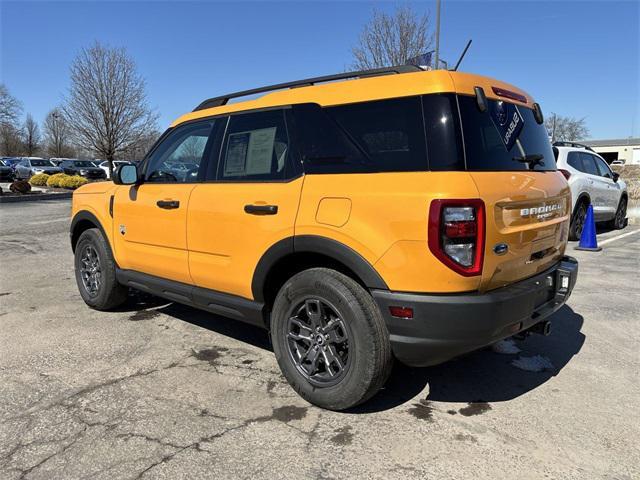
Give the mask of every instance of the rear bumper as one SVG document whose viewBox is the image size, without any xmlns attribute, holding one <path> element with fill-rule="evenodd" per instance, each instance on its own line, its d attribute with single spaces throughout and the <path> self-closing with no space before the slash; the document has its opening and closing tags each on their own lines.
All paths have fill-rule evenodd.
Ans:
<svg viewBox="0 0 640 480">
<path fill-rule="evenodd" d="M 508 286 L 483 293 L 425 295 L 421 294 L 393 292 L 384 290 L 373 290 L 372 293 L 386 321 L 394 354 L 401 362 L 413 366 L 426 366 L 441 363 L 455 357 L 488 345 L 527 329 L 538 323 L 559 309 L 568 300 L 577 279 L 578 263 L 573 257 L 566 257 L 549 269 L 535 276 Z M 389 310 L 390 306 L 409 307 L 413 309 L 413 319 L 392 317 Z M 562 277 L 568 278 L 568 285 L 562 289 Z"/>
</svg>

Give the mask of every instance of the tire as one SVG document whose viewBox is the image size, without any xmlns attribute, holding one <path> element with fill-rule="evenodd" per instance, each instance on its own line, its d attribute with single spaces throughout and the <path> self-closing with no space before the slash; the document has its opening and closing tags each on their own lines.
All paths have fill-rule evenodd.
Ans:
<svg viewBox="0 0 640 480">
<path fill-rule="evenodd" d="M 116 277 L 116 264 L 109 245 L 100 230 L 95 227 L 84 231 L 79 237 L 75 250 L 75 276 L 80 294 L 86 304 L 93 309 L 104 311 L 112 309 L 124 303 L 127 298 L 128 289 L 117 282 Z"/>
<path fill-rule="evenodd" d="M 584 223 L 586 218 L 587 204 L 583 199 L 577 206 L 572 216 L 570 225 L 569 234 L 569 240 L 575 241 L 580 239 L 581 234 L 584 227 Z"/>
<path fill-rule="evenodd" d="M 276 298 L 271 316 L 271 338 L 276 358 L 283 374 L 295 391 L 308 402 L 328 410 L 345 410 L 368 400 L 384 385 L 391 371 L 393 361 L 388 331 L 378 307 L 369 293 L 351 278 L 336 271 L 324 268 L 313 268 L 296 274 L 283 285 Z M 313 330 L 314 322 L 325 326 L 319 330 Z"/>
<path fill-rule="evenodd" d="M 619 230 L 625 228 L 626 224 L 627 199 L 626 197 L 622 197 L 619 203 L 614 219 L 610 221 L 609 226 L 614 229 Z"/>
</svg>

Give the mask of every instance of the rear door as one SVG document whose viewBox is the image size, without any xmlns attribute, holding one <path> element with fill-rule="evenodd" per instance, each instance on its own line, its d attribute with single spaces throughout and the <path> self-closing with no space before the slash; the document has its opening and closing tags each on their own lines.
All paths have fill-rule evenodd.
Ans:
<svg viewBox="0 0 640 480">
<path fill-rule="evenodd" d="M 570 190 L 564 177 L 556 168 L 554 155 L 544 126 L 537 123 L 531 109 L 519 104 L 516 109 L 501 100 L 489 100 L 489 111 L 482 112 L 478 109 L 475 96 L 458 96 L 464 141 L 466 167 L 477 186 L 480 198 L 484 201 L 486 212 L 486 238 L 481 290 L 497 288 L 534 275 L 550 267 L 563 256 L 567 240 L 570 209 Z M 511 139 L 506 144 L 496 123 L 510 120 L 515 113 L 523 123 L 522 129 L 517 133 L 516 143 Z M 528 163 L 524 162 L 521 146 L 526 158 L 539 158 Z"/>
<path fill-rule="evenodd" d="M 229 118 L 224 135 L 220 134 L 214 150 L 219 151 L 217 168 L 208 169 L 205 183 L 200 184 L 192 191 L 188 214 L 187 233 L 190 272 L 196 286 L 253 299 L 251 283 L 258 262 L 268 249 L 282 239 L 292 237 L 303 181 L 299 160 L 290 135 L 289 109 L 274 109 L 265 111 L 236 114 Z"/>
<path fill-rule="evenodd" d="M 177 126 L 154 150 L 146 162 L 144 182 L 139 185 L 119 187 L 115 195 L 113 213 L 115 255 L 120 267 L 184 283 L 192 283 L 189 272 L 186 233 L 187 210 L 189 199 L 198 179 L 198 169 L 202 163 L 204 169 L 209 136 L 215 121 L 209 120 Z M 175 165 L 188 165 L 190 174 L 182 175 L 182 169 L 176 171 Z"/>
</svg>

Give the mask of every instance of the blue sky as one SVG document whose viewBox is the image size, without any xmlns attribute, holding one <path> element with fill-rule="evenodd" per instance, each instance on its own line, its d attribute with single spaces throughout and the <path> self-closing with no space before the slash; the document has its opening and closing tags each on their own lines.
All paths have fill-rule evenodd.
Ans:
<svg viewBox="0 0 640 480">
<path fill-rule="evenodd" d="M 397 2 L 260 2 L 118 1 L 104 2 L 0 1 L 0 79 L 39 122 L 51 108 L 61 102 L 68 85 L 68 67 L 80 48 L 98 40 L 114 46 L 125 46 L 136 61 L 141 74 L 146 78 L 150 103 L 159 113 L 161 130 L 175 118 L 210 96 L 272 83 L 342 71 L 351 64 L 351 49 L 374 7 L 391 12 Z M 441 45 L 442 57 L 454 63 L 469 37 L 474 42 L 460 70 L 492 76 L 513 83 L 528 91 L 541 103 L 544 112 L 586 118 L 592 138 L 640 137 L 639 88 L 640 31 L 640 2 L 579 2 L 461 1 L 443 0 Z M 409 2 L 417 11 L 430 10 L 435 19 L 435 2 Z"/>
</svg>

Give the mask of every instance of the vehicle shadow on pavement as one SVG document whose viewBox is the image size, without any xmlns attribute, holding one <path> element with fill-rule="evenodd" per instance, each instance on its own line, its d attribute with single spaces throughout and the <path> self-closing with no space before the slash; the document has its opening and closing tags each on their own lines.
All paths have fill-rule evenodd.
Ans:
<svg viewBox="0 0 640 480">
<path fill-rule="evenodd" d="M 224 317 L 184 305 L 176 303 L 171 303 L 159 309 L 160 312 L 191 324 L 254 346 L 272 352 L 272 349 L 267 331 L 259 327 Z"/>
<path fill-rule="evenodd" d="M 550 318 L 552 325 L 552 332 L 550 336 L 530 335 L 525 340 L 515 342 L 522 351 L 518 354 L 501 354 L 493 352 L 490 348 L 484 349 L 434 367 L 420 368 L 412 368 L 396 363 L 393 373 L 384 390 L 364 404 L 352 410 L 353 413 L 370 413 L 387 410 L 412 400 L 427 400 L 431 402 L 470 403 L 483 403 L 507 401 L 518 397 L 538 387 L 560 372 L 580 350 L 585 340 L 585 336 L 581 331 L 584 318 L 565 305 Z M 513 361 L 520 357 L 532 357 L 538 355 L 546 357 L 554 367 L 540 372 L 524 371 L 512 365 Z M 424 391 L 426 398 L 414 398 Z"/>
<path fill-rule="evenodd" d="M 559 373 L 580 350 L 585 341 L 585 335 L 580 331 L 585 319 L 566 305 L 550 317 L 553 332 L 549 336 L 531 335 L 516 343 L 521 352 L 517 354 L 498 354 L 487 348 L 436 366 L 424 368 L 411 368 L 396 362 L 391 377 L 383 389 L 369 401 L 347 412 L 356 414 L 364 414 L 388 410 L 413 400 L 427 400 L 431 402 L 468 403 L 502 402 L 516 398 L 540 386 Z M 272 348 L 268 334 L 264 329 L 177 303 L 173 303 L 145 294 L 133 294 L 121 311 L 144 312 L 148 307 L 174 318 L 271 352 Z M 542 356 L 550 361 L 553 367 L 539 372 L 524 371 L 511 364 L 516 358 Z M 425 391 L 426 398 L 415 398 Z"/>
</svg>

